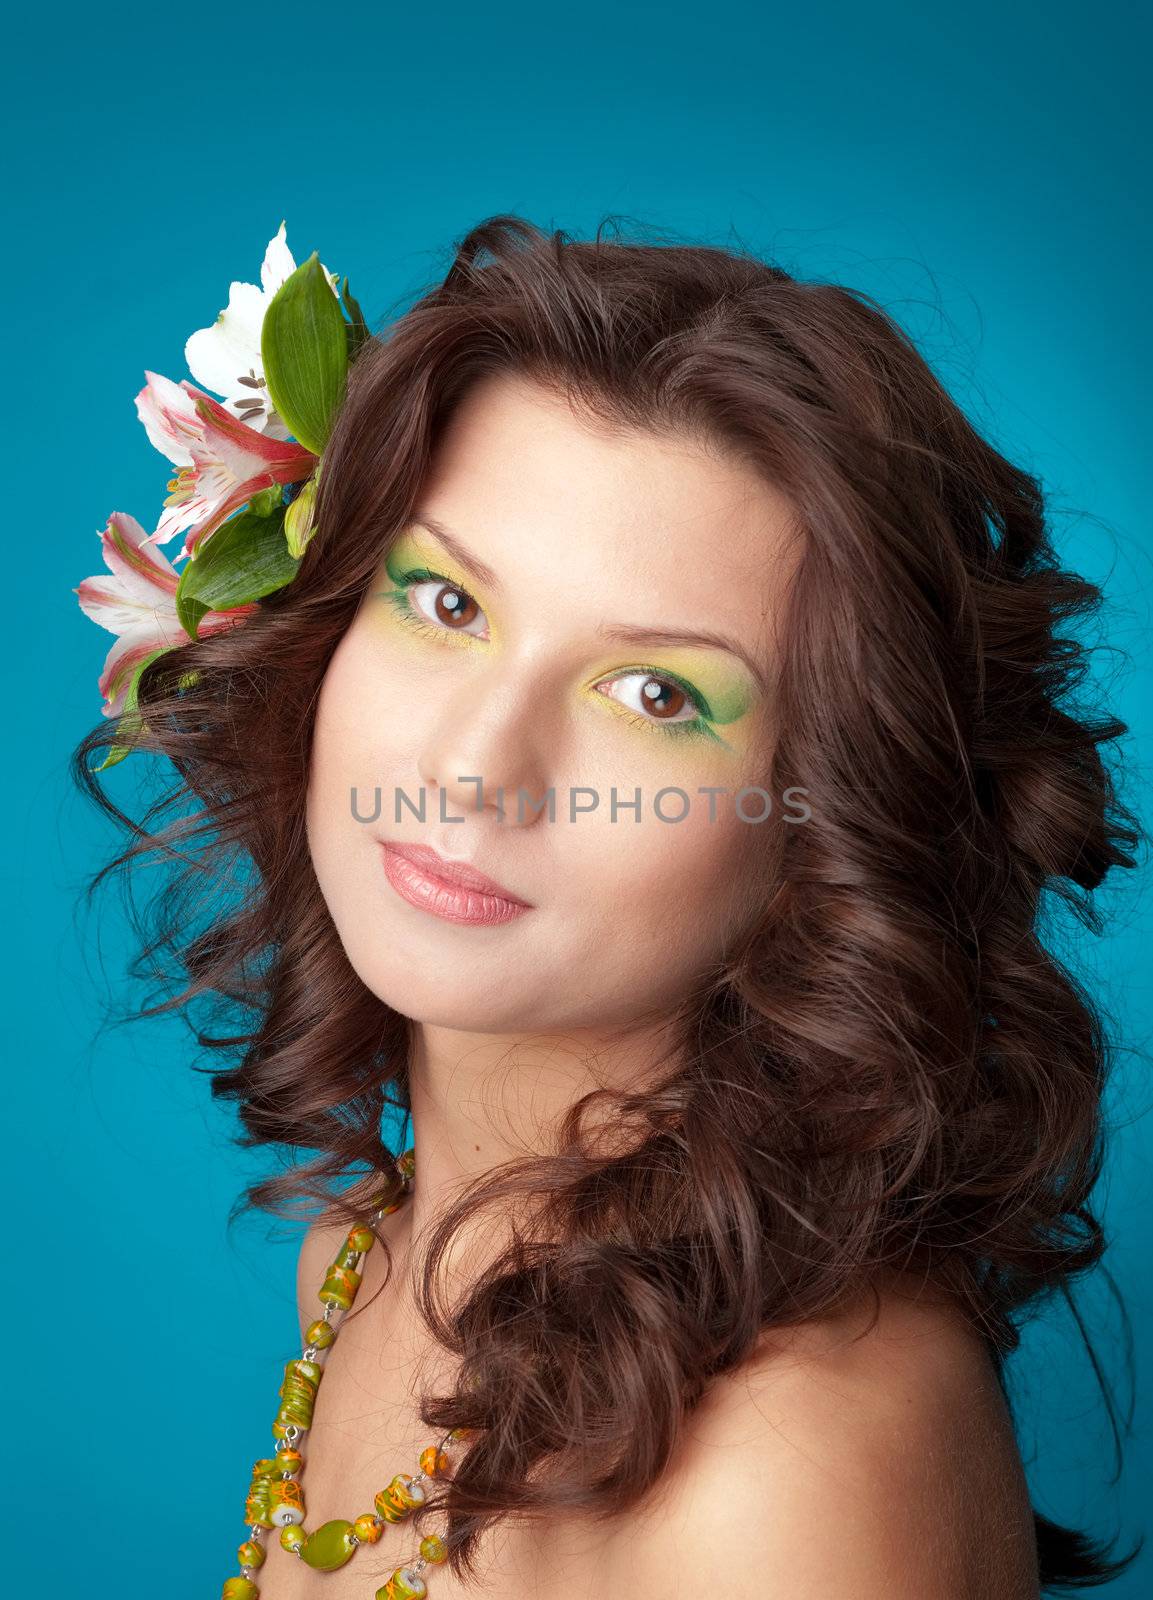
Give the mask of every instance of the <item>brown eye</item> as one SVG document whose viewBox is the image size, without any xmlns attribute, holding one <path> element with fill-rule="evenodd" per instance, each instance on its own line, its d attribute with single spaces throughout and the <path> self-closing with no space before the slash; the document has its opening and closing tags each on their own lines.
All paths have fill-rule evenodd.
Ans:
<svg viewBox="0 0 1153 1600">
<path fill-rule="evenodd" d="M 456 590 L 449 588 L 442 588 L 436 597 L 434 604 L 434 613 L 438 619 L 451 625 L 465 627 L 479 612 L 479 608 L 472 598 Z"/>
<path fill-rule="evenodd" d="M 605 693 L 652 723 L 670 723 L 689 725 L 704 722 L 704 708 L 692 695 L 675 682 L 650 672 L 636 670 L 604 681 L 596 686 L 599 692 Z"/>
<path fill-rule="evenodd" d="M 449 632 L 468 633 L 475 637 L 483 637 L 487 629 L 487 620 L 483 611 L 473 597 L 457 586 L 444 579 L 430 579 L 411 584 L 408 589 L 409 599 L 415 610 L 427 620 Z"/>
<path fill-rule="evenodd" d="M 662 720 L 675 719 L 680 711 L 689 704 L 688 698 L 680 688 L 656 677 L 648 677 L 640 688 L 640 702 L 645 709 Z"/>
</svg>

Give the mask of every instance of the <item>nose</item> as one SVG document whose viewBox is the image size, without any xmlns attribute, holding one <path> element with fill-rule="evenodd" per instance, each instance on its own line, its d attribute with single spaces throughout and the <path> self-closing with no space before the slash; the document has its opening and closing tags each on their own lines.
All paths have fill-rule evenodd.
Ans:
<svg viewBox="0 0 1153 1600">
<path fill-rule="evenodd" d="M 468 815 L 487 814 L 510 825 L 530 825 L 541 813 L 549 778 L 548 760 L 550 716 L 541 699 L 540 685 L 506 664 L 476 669 L 455 685 L 450 702 L 442 707 L 421 748 L 416 768 L 424 785 L 443 788 L 445 810 Z"/>
</svg>

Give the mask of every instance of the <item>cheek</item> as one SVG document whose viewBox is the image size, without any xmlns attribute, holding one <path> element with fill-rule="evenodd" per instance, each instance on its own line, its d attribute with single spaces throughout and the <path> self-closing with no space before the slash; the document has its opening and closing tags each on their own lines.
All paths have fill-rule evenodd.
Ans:
<svg viewBox="0 0 1153 1600">
<path fill-rule="evenodd" d="M 711 966 L 722 958 L 744 925 L 745 852 L 757 830 L 719 811 L 714 824 L 690 811 L 682 822 L 665 824 L 654 819 L 646 808 L 639 825 L 621 819 L 585 836 L 574 871 L 566 875 L 570 887 L 553 971 L 545 973 L 552 988 L 556 987 L 555 971 L 583 973 L 581 986 L 597 1017 L 607 1023 L 674 1007 Z"/>
<path fill-rule="evenodd" d="M 352 795 L 355 788 L 360 811 L 368 815 L 373 803 L 373 786 L 382 783 L 381 771 L 388 758 L 388 736 L 395 719 L 390 719 L 381 693 L 379 676 L 367 670 L 357 640 L 348 634 L 333 656 L 320 691 L 313 732 L 307 802 L 307 822 L 309 843 L 318 872 L 331 868 L 359 842 L 359 831 L 352 813 Z"/>
<path fill-rule="evenodd" d="M 411 724 L 411 695 L 406 694 L 404 677 L 383 660 L 368 630 L 359 625 L 348 633 L 335 651 L 321 688 L 313 740 L 312 779 L 319 794 L 330 793 L 335 786 L 341 786 L 346 796 L 351 784 L 369 785 L 382 782 L 382 769 L 395 756 Z"/>
<path fill-rule="evenodd" d="M 350 697 L 345 684 L 338 650 L 323 681 L 314 723 L 309 776 L 308 804 L 310 827 L 322 828 L 334 815 L 333 799 L 344 788 L 349 774 L 355 765 L 355 730 L 348 715 Z"/>
<path fill-rule="evenodd" d="M 682 821 L 663 822 L 654 816 L 647 793 L 640 823 L 624 812 L 614 824 L 606 817 L 582 847 L 585 882 L 597 886 L 595 895 L 582 896 L 586 916 L 599 925 L 602 936 L 623 948 L 658 955 L 681 970 L 709 958 L 743 920 L 750 874 L 749 865 L 760 828 L 740 821 L 719 797 L 716 820 L 709 822 L 707 800 L 690 792 L 691 804 Z M 661 804 L 665 815 L 675 817 L 683 803 L 668 795 Z"/>
</svg>

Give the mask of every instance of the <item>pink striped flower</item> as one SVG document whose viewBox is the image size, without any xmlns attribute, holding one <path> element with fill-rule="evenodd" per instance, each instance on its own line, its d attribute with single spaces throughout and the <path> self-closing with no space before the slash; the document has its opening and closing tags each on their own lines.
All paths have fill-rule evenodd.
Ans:
<svg viewBox="0 0 1153 1600">
<path fill-rule="evenodd" d="M 189 637 L 176 614 L 175 597 L 180 575 L 132 515 L 114 511 L 101 534 L 102 552 L 110 574 L 87 578 L 74 589 L 85 615 L 117 636 L 105 660 L 98 688 L 106 701 L 101 711 L 108 718 L 121 714 L 129 685 L 140 662 L 152 652 L 189 643 Z M 220 611 L 209 611 L 199 622 L 199 636 L 230 629 L 259 608 L 255 603 Z"/>
<path fill-rule="evenodd" d="M 277 439 L 244 424 L 218 401 L 185 379 L 178 384 L 153 372 L 146 372 L 147 382 L 136 398 L 137 411 L 152 443 L 179 469 L 169 484 L 170 493 L 156 530 L 148 538 L 149 544 L 164 543 L 185 529 L 184 546 L 177 559 L 193 553 L 234 511 L 263 489 L 308 479 L 317 464 L 317 457 L 295 442 Z"/>
</svg>

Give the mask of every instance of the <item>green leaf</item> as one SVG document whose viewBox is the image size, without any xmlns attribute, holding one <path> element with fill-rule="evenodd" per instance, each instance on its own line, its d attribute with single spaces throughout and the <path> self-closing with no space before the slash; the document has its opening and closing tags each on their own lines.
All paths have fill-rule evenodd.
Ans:
<svg viewBox="0 0 1153 1600">
<path fill-rule="evenodd" d="M 348 360 L 352 361 L 362 344 L 370 338 L 370 331 L 359 303 L 352 295 L 349 286 L 349 278 L 344 276 L 341 286 L 341 300 L 349 320 L 346 327 L 348 351 Z"/>
<path fill-rule="evenodd" d="M 274 407 L 299 444 L 318 455 L 323 451 L 344 396 L 348 362 L 346 323 L 340 305 L 315 252 L 282 283 L 266 310 L 262 327 L 261 345 L 265 379 Z"/>
<path fill-rule="evenodd" d="M 300 564 L 288 551 L 284 531 L 285 508 L 281 505 L 269 516 L 247 508 L 226 520 L 202 545 L 181 571 L 175 599 L 177 615 L 191 638 L 196 639 L 200 620 L 209 610 L 223 610 L 253 602 L 287 585 L 295 576 Z"/>
<path fill-rule="evenodd" d="M 131 746 L 113 746 L 104 760 L 91 770 L 95 772 L 102 772 L 117 764 L 133 751 Z"/>
<path fill-rule="evenodd" d="M 283 501 L 283 486 L 279 484 L 274 484 L 264 490 L 258 492 L 251 497 L 247 504 L 247 509 L 263 516 L 271 515 Z"/>
<path fill-rule="evenodd" d="M 140 733 L 145 726 L 137 711 L 139 681 L 144 669 L 153 661 L 174 647 L 167 646 L 156 649 L 145 656 L 135 669 L 126 694 L 124 704 L 118 720 L 117 735 Z M 135 744 L 114 744 L 104 760 L 92 770 L 99 773 L 118 764 L 136 748 Z"/>
<path fill-rule="evenodd" d="M 178 585 L 176 605 L 179 620 L 192 641 L 197 639 L 199 623 L 212 607 L 197 600 L 188 593 L 182 596 Z"/>
</svg>

